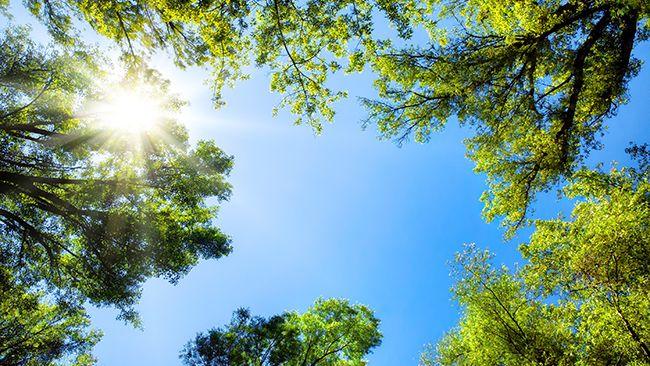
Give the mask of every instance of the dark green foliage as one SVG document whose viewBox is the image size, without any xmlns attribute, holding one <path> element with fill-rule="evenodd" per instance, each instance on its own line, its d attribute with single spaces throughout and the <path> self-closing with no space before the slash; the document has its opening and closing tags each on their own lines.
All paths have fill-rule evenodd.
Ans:
<svg viewBox="0 0 650 366">
<path fill-rule="evenodd" d="M 13 271 L 17 277 L 39 278 L 49 287 L 77 291 L 94 304 L 117 306 L 125 319 L 136 320 L 130 306 L 139 298 L 140 285 L 149 277 L 160 276 L 174 282 L 202 258 L 217 258 L 230 252 L 229 239 L 212 224 L 217 209 L 204 204 L 206 198 L 215 197 L 221 200 L 228 198 L 231 186 L 224 180 L 232 165 L 232 159 L 211 142 L 200 142 L 194 149 L 189 146 L 186 130 L 171 117 L 163 116 L 152 129 L 136 136 L 102 126 L 88 105 L 101 101 L 108 87 L 134 88 L 139 84 L 147 85 L 152 98 L 160 99 L 162 108 L 172 111 L 182 105 L 169 92 L 169 86 L 156 72 L 143 68 L 133 68 L 119 85 L 98 85 L 99 68 L 91 56 L 81 51 L 45 52 L 29 41 L 29 35 L 23 30 L 10 29 L 0 41 L 0 254 L 0 265 Z"/>
<path fill-rule="evenodd" d="M 370 351 L 381 343 L 381 335 L 378 330 L 379 322 L 367 307 L 360 305 L 351 305 L 345 300 L 330 299 L 317 301 L 305 314 L 289 312 L 266 319 L 261 317 L 253 317 L 248 310 L 242 309 L 236 311 L 230 324 L 223 328 L 213 329 L 204 334 L 200 334 L 186 346 L 181 355 L 184 363 L 189 366 L 197 366 L 300 365 L 340 365 L 365 365 L 363 359 Z"/>
<path fill-rule="evenodd" d="M 229 325 L 224 329 L 220 328 L 211 330 L 204 334 L 200 334 L 186 347 L 181 356 L 186 365 L 221 365 L 225 366 L 259 364 L 280 365 L 290 359 L 298 356 L 298 341 L 296 332 L 286 328 L 288 315 L 273 316 L 267 319 L 251 315 L 247 309 L 240 309 L 235 312 Z"/>
</svg>

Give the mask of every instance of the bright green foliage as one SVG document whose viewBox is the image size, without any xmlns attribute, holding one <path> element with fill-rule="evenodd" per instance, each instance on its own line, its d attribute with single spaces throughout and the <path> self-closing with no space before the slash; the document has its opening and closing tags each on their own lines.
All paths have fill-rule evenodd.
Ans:
<svg viewBox="0 0 650 366">
<path fill-rule="evenodd" d="M 423 356 L 423 364 L 463 365 L 650 365 L 650 231 L 650 184 L 647 166 L 638 169 L 614 169 L 609 173 L 582 170 L 576 173 L 567 189 L 569 196 L 583 198 L 576 205 L 570 222 L 561 219 L 536 222 L 536 230 L 528 244 L 522 245 L 521 251 L 528 264 L 513 274 L 504 268 L 496 269 L 488 264 L 489 254 L 472 248 L 459 257 L 461 279 L 453 291 L 464 310 L 460 325 L 443 339 L 436 348 Z"/>
<path fill-rule="evenodd" d="M 634 47 L 648 38 L 649 3 L 643 0 L 501 1 L 462 0 L 252 1 L 240 0 L 24 0 L 60 43 L 76 48 L 72 18 L 81 18 L 101 34 L 119 43 L 135 63 L 142 54 L 167 48 L 179 65 L 211 65 L 216 99 L 220 104 L 222 87 L 246 76 L 243 70 L 250 62 L 271 72 L 271 89 L 284 95 L 281 103 L 317 130 L 334 115 L 331 104 L 346 94 L 330 88 L 330 76 L 338 71 L 357 72 L 369 64 L 377 75 L 378 100 L 363 99 L 370 113 L 367 123 L 376 124 L 384 138 L 425 140 L 454 117 L 477 132 L 466 142 L 477 172 L 486 174 L 490 189 L 483 195 L 487 220 L 503 217 L 510 234 L 527 221 L 536 192 L 548 190 L 565 178 L 572 182 L 567 194 L 587 199 L 576 206 L 573 220 L 540 221 L 531 242 L 521 248 L 529 264 L 514 273 L 490 267 L 485 252 L 461 256 L 461 280 L 454 293 L 466 311 L 458 329 L 445 338 L 429 361 L 445 364 L 533 365 L 644 364 L 648 361 L 648 194 L 646 169 L 616 170 L 608 174 L 575 170 L 598 143 L 605 122 L 626 99 L 627 83 L 642 67 L 633 56 Z M 23 268 L 24 276 L 44 276 L 50 285 L 75 288 L 97 304 L 115 304 L 127 313 L 143 279 L 156 274 L 176 279 L 200 257 L 217 257 L 229 251 L 227 239 L 208 223 L 215 213 L 202 203 L 205 196 L 227 197 L 229 187 L 222 179 L 232 160 L 211 144 L 201 144 L 194 152 L 187 147 L 185 132 L 170 122 L 163 125 L 170 139 L 147 140 L 134 154 L 129 140 L 92 134 L 83 118 L 72 118 L 76 97 L 95 97 L 84 70 L 69 54 L 55 57 L 31 57 L 46 63 L 67 57 L 53 83 L 39 73 L 40 63 L 19 75 L 21 88 L 4 92 L 3 113 L 21 127 L 30 119 L 61 122 L 46 128 L 4 129 L 1 148 L 18 156 L 3 168 L 5 186 L 29 185 L 9 200 L 3 188 L 4 228 L 12 239 L 2 247 L 4 258 L 18 258 L 10 266 Z M 289 357 L 288 348 L 313 361 L 322 341 L 331 332 L 329 316 L 290 313 L 267 320 L 244 314 L 224 330 L 215 330 L 187 349 L 188 363 L 209 365 L 215 353 L 243 363 L 292 364 L 269 356 L 286 335 L 298 343 L 275 353 Z M 396 28 L 400 41 L 381 41 L 372 27 L 381 14 Z M 375 320 L 354 338 L 366 339 L 355 354 L 364 354 L 379 342 Z M 222 348 L 250 331 L 256 333 L 235 356 Z M 430 39 L 409 45 L 411 35 L 424 28 Z M 154 72 L 144 71 L 130 76 L 161 84 Z M 27 226 L 9 215 L 15 211 L 34 220 Z M 34 177 L 31 182 L 13 178 L 18 173 Z M 84 220 L 67 220 L 70 210 Z M 50 200 L 63 197 L 68 206 Z M 55 142 L 44 149 L 42 140 Z M 34 98 L 39 102 L 20 108 Z"/>
<path fill-rule="evenodd" d="M 421 18 L 418 1 L 314 0 L 299 2 L 288 0 L 251 1 L 243 0 L 122 0 L 100 1 L 78 0 L 23 0 L 31 12 L 42 20 L 56 39 L 64 44 L 75 44 L 74 18 L 83 19 L 97 32 L 119 43 L 124 51 L 134 56 L 160 49 L 169 50 L 178 65 L 208 65 L 212 67 L 215 102 L 221 105 L 221 92 L 223 87 L 248 76 L 241 70 L 252 61 L 259 67 L 269 67 L 271 72 L 270 88 L 284 96 L 278 107 L 287 107 L 297 116 L 296 123 L 307 123 L 320 131 L 322 121 L 331 121 L 334 115 L 332 103 L 346 95 L 345 91 L 331 89 L 328 85 L 329 76 L 341 70 L 348 72 L 361 71 L 369 59 L 373 57 L 378 44 L 373 37 L 373 17 L 378 9 L 397 30 L 401 37 L 406 38 L 412 34 L 410 19 Z"/>
<path fill-rule="evenodd" d="M 76 0 L 24 0 L 27 5 L 48 27 L 55 38 L 66 44 L 74 43 L 73 17 L 84 19 L 93 29 L 122 45 L 125 51 L 134 55 L 158 49 L 170 50 L 175 61 L 180 65 L 210 65 L 214 71 L 213 82 L 216 103 L 221 104 L 222 87 L 246 76 L 241 69 L 253 60 L 257 66 L 271 67 L 271 89 L 285 95 L 280 106 L 287 106 L 299 116 L 296 123 L 307 122 L 319 130 L 322 120 L 331 120 L 333 116 L 332 102 L 344 96 L 343 92 L 330 89 L 327 85 L 328 76 L 345 66 L 334 59 L 349 58 L 348 71 L 355 71 L 364 65 L 362 46 L 374 44 L 371 36 L 373 3 L 366 1 L 339 1 L 315 0 L 300 2 L 281 0 L 258 1 L 235 0 L 220 1 L 142 0 L 137 1 L 125 0 L 98 1 Z M 401 7 L 389 1 L 380 1 L 380 8 L 397 24 L 406 27 Z M 356 42 L 357 47 L 349 48 Z"/>
<path fill-rule="evenodd" d="M 0 364 L 8 366 L 46 366 L 63 365 L 84 366 L 94 364 L 94 359 L 89 353 L 91 348 L 99 339 L 99 333 L 95 331 L 87 331 L 90 320 L 81 306 L 75 301 L 59 301 L 55 303 L 45 302 L 43 292 L 29 290 L 28 286 L 16 283 L 9 272 L 4 269 L 0 269 L 0 326 Z"/>
<path fill-rule="evenodd" d="M 288 327 L 299 333 L 300 347 L 300 358 L 286 365 L 298 365 L 305 360 L 307 365 L 364 365 L 363 357 L 368 354 L 370 350 L 380 345 L 382 336 L 378 329 L 379 321 L 370 309 L 362 305 L 351 305 L 347 300 L 329 299 L 327 300 L 317 300 L 314 305 L 303 314 L 292 316 L 287 323 Z"/>
<path fill-rule="evenodd" d="M 476 171 L 488 175 L 489 189 L 481 199 L 487 204 L 484 213 L 488 220 L 503 215 L 510 234 L 524 222 L 535 192 L 548 189 L 560 179 L 569 176 L 587 153 L 598 146 L 597 136 L 603 131 L 603 120 L 614 113 L 618 105 L 625 102 L 627 83 L 639 70 L 640 62 L 631 56 L 634 46 L 648 37 L 648 1 L 465 1 L 432 1 L 437 11 L 434 23 L 424 23 L 434 40 L 425 46 L 412 46 L 388 51 L 374 62 L 373 66 L 380 76 L 376 83 L 383 100 L 366 102 L 371 111 L 370 120 L 377 122 L 380 130 L 385 136 L 404 139 L 413 134 L 418 141 L 426 141 L 430 133 L 443 127 L 449 118 L 456 115 L 462 124 L 473 125 L 477 135 L 467 140 L 469 155 L 476 163 Z M 440 33 L 439 22 L 447 25 L 445 34 Z"/>
<path fill-rule="evenodd" d="M 289 312 L 266 319 L 261 317 L 252 317 L 248 311 L 243 309 L 236 311 L 230 324 L 224 328 L 213 329 L 204 334 L 199 334 L 194 341 L 190 342 L 182 352 L 181 357 L 186 365 L 201 366 L 294 365 L 307 365 L 318 366 L 333 365 L 342 366 L 365 365 L 364 357 L 375 347 L 381 343 L 381 335 L 378 330 L 379 322 L 367 307 L 360 305 L 351 305 L 347 300 L 330 299 L 318 301 L 304 313 Z"/>
<path fill-rule="evenodd" d="M 650 362 L 650 185 L 648 171 L 621 169 L 606 173 L 590 171 L 579 171 L 567 189 L 570 197 L 585 197 L 585 201 L 577 203 L 570 222 L 558 220 L 536 222 L 537 229 L 529 244 L 522 246 L 522 252 L 531 262 L 526 268 L 525 279 L 530 286 L 540 289 L 543 294 L 565 296 L 575 302 L 581 303 L 579 316 L 585 319 L 580 325 L 579 332 L 584 332 L 590 348 L 594 350 L 590 363 L 597 364 L 620 356 L 626 359 L 641 359 Z"/>
<path fill-rule="evenodd" d="M 160 276 L 174 282 L 202 258 L 216 258 L 230 253 L 229 239 L 212 224 L 217 209 L 204 203 L 207 198 L 228 199 L 231 186 L 224 180 L 232 165 L 232 159 L 211 142 L 200 142 L 194 147 L 189 146 L 187 132 L 171 116 L 161 116 L 150 129 L 134 135 L 99 124 L 102 116 L 93 111 L 91 104 L 101 102 L 110 88 L 121 90 L 143 85 L 150 97 L 160 101 L 161 107 L 171 113 L 182 104 L 169 93 L 169 85 L 155 72 L 142 67 L 131 69 L 120 84 L 98 84 L 100 73 L 91 57 L 81 52 L 45 52 L 30 42 L 25 30 L 8 30 L 0 42 L 0 265 L 13 271 L 15 277 L 41 280 L 48 289 L 72 291 L 94 304 L 114 306 L 120 309 L 123 318 L 137 320 L 131 306 L 138 299 L 142 283 L 149 277 Z"/>
<path fill-rule="evenodd" d="M 86 1 L 78 0 L 24 0 L 34 14 L 40 17 L 57 39 L 71 44 L 71 17 L 83 18 L 98 32 L 120 43 L 126 51 L 135 55 L 144 50 L 169 49 L 179 64 L 212 65 L 216 102 L 221 103 L 221 87 L 245 76 L 241 69 L 253 59 L 257 67 L 270 68 L 271 89 L 283 95 L 281 103 L 298 116 L 296 123 L 307 122 L 319 132 L 322 122 L 333 119 L 332 103 L 345 95 L 345 91 L 330 88 L 332 73 L 361 71 L 369 63 L 377 75 L 378 100 L 363 99 L 371 114 L 366 122 L 376 124 L 384 137 L 402 141 L 412 136 L 418 141 L 426 141 L 431 133 L 442 128 L 453 115 L 476 129 L 476 135 L 467 141 L 470 156 L 476 163 L 476 171 L 487 175 L 490 188 L 483 197 L 486 219 L 502 217 L 510 235 L 525 222 L 536 192 L 549 189 L 560 180 L 571 175 L 586 154 L 597 146 L 605 117 L 611 116 L 625 99 L 627 83 L 638 71 L 641 63 L 632 57 L 634 46 L 648 38 L 648 1 L 639 0 L 556 1 L 408 0 L 305 1 L 275 0 L 260 2 L 241 0 L 137 0 Z M 382 14 L 396 30 L 401 42 L 382 40 L 374 29 Z M 409 41 L 414 32 L 425 30 L 430 39 L 416 43 Z"/>
<path fill-rule="evenodd" d="M 564 306 L 553 306 L 545 304 L 526 288 L 518 274 L 512 276 L 506 268 L 493 268 L 489 263 L 490 256 L 488 252 L 481 252 L 470 246 L 464 253 L 457 258 L 459 264 L 458 273 L 461 278 L 454 290 L 454 295 L 463 308 L 463 315 L 459 326 L 448 334 L 438 345 L 436 349 L 432 348 L 422 356 L 422 364 L 427 365 L 509 365 L 513 366 L 536 365 L 574 365 L 576 360 L 571 354 L 571 349 L 575 343 L 575 337 L 570 328 L 572 319 L 571 303 Z"/>
</svg>

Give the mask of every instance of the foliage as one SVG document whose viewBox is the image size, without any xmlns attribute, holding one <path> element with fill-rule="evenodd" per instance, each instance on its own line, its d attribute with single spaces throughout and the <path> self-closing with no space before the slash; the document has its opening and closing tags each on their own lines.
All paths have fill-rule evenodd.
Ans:
<svg viewBox="0 0 650 366">
<path fill-rule="evenodd" d="M 463 308 L 463 317 L 458 327 L 452 331 L 433 349 L 423 356 L 423 364 L 458 365 L 645 365 L 650 364 L 650 272 L 648 266 L 650 255 L 650 176 L 647 169 L 612 169 L 610 173 L 582 170 L 574 175 L 567 191 L 570 196 L 583 198 L 575 206 L 571 220 L 538 220 L 530 243 L 522 245 L 521 251 L 528 264 L 513 273 L 504 268 L 494 268 L 489 264 L 490 254 L 471 247 L 458 258 L 461 279 L 453 292 Z"/>
<path fill-rule="evenodd" d="M 367 307 L 360 305 L 352 305 L 346 300 L 332 299 L 324 300 L 320 299 L 304 313 L 289 312 L 266 319 L 261 317 L 253 317 L 248 310 L 242 309 L 236 311 L 230 324 L 223 328 L 213 329 L 204 334 L 200 334 L 186 346 L 181 355 L 185 364 L 194 366 L 205 365 L 284 365 L 365 365 L 364 356 L 381 343 L 381 335 L 378 329 L 379 322 Z"/>
<path fill-rule="evenodd" d="M 142 56 L 166 48 L 179 65 L 211 65 L 216 104 L 222 104 L 221 89 L 244 77 L 247 64 L 270 69 L 272 90 L 283 94 L 281 104 L 318 131 L 335 116 L 332 103 L 346 95 L 345 90 L 331 89 L 331 75 L 338 72 L 361 72 L 368 64 L 375 73 L 379 99 L 361 99 L 370 112 L 366 123 L 376 125 L 383 137 L 424 142 L 454 117 L 476 131 L 467 143 L 469 157 L 476 162 L 476 171 L 487 176 L 489 188 L 482 197 L 488 221 L 503 216 L 508 236 L 528 221 L 535 194 L 568 179 L 567 196 L 585 199 L 577 203 L 571 219 L 537 221 L 535 235 L 520 249 L 528 263 L 514 272 L 489 265 L 489 254 L 471 249 L 459 257 L 461 279 L 454 291 L 465 312 L 458 328 L 451 332 L 422 363 L 497 365 L 649 364 L 648 201 L 647 147 L 631 148 L 630 153 L 644 157 L 638 169 L 615 169 L 609 173 L 577 169 L 589 152 L 597 147 L 606 122 L 627 99 L 627 84 L 639 71 L 642 63 L 633 56 L 636 45 L 648 39 L 649 2 L 641 0 L 502 1 L 456 0 L 340 1 L 152 0 L 24 0 L 31 12 L 39 17 L 66 51 L 56 54 L 38 50 L 18 31 L 9 32 L 0 51 L 0 194 L 1 266 L 14 272 L 19 280 L 43 279 L 43 288 L 67 290 L 98 305 L 116 305 L 127 319 L 135 318 L 131 308 L 146 277 L 164 276 L 174 281 L 200 258 L 220 257 L 230 250 L 228 238 L 210 224 L 216 211 L 203 202 L 208 197 L 227 198 L 230 186 L 223 180 L 233 161 L 210 142 L 190 149 L 185 131 L 169 118 L 158 124 L 159 138 L 144 136 L 139 140 L 94 128 L 90 118 L 78 113 L 86 102 L 101 99 L 102 89 L 88 77 L 99 70 L 75 33 L 76 18 L 122 46 L 133 68 L 124 80 L 128 84 L 144 80 L 170 110 L 180 106 L 158 74 L 140 66 Z M 266 319 L 239 310 L 229 326 L 199 336 L 183 353 L 187 364 L 362 364 L 361 358 L 381 340 L 373 314 L 334 300 L 320 301 L 305 314 L 289 313 Z M 379 38 L 375 23 L 382 14 L 398 33 L 391 41 Z M 429 38 L 416 37 L 423 29 Z M 8 4 L 0 0 L 0 11 Z"/>
<path fill-rule="evenodd" d="M 271 89 L 287 95 L 282 104 L 319 129 L 321 119 L 331 119 L 333 115 L 332 102 L 344 96 L 343 92 L 331 90 L 326 85 L 329 73 L 340 70 L 342 65 L 328 56 L 343 57 L 351 54 L 346 45 L 354 39 L 370 39 L 372 7 L 366 2 L 316 0 L 299 4 L 293 1 L 273 0 L 262 2 L 239 0 L 217 1 L 143 0 L 137 1 L 123 0 L 101 1 L 58 0 L 54 1 L 26 0 L 28 8 L 44 22 L 54 37 L 65 44 L 75 43 L 74 18 L 81 18 L 99 33 L 119 43 L 124 51 L 136 57 L 144 53 L 161 49 L 170 50 L 177 65 L 210 65 L 213 71 L 213 83 L 216 104 L 222 104 L 221 93 L 223 87 L 247 76 L 242 69 L 253 60 L 257 66 L 271 67 Z M 386 10 L 398 19 L 398 12 L 387 1 Z M 354 58 L 360 59 L 356 52 Z"/>
<path fill-rule="evenodd" d="M 28 366 L 61 365 L 65 364 L 77 366 L 92 365 L 95 359 L 90 355 L 90 349 L 99 339 L 99 333 L 95 331 L 87 331 L 89 319 L 82 307 L 75 301 L 60 301 L 53 303 L 47 301 L 42 291 L 33 291 L 23 283 L 17 283 L 10 273 L 4 268 L 0 273 L 0 364 L 8 366 Z"/>
<path fill-rule="evenodd" d="M 546 305 L 525 289 L 519 276 L 510 274 L 506 268 L 494 268 L 487 263 L 490 257 L 489 252 L 481 252 L 470 246 L 467 251 L 458 257 L 459 273 L 462 277 L 454 290 L 454 295 L 463 307 L 463 315 L 458 327 L 452 331 L 438 344 L 437 349 L 432 349 L 422 357 L 422 364 L 427 365 L 437 364 L 442 365 L 575 365 L 575 360 L 568 351 L 574 340 L 573 335 L 568 326 L 571 313 L 568 308 Z"/>
<path fill-rule="evenodd" d="M 273 316 L 267 319 L 257 316 L 252 316 L 248 309 L 239 309 L 233 313 L 232 321 L 224 328 L 213 329 L 204 334 L 198 334 L 194 340 L 186 346 L 180 355 L 186 365 L 240 365 L 263 364 L 277 365 L 285 362 L 289 359 L 297 356 L 297 347 L 298 343 L 297 336 L 293 330 L 287 329 L 286 325 L 288 314 Z"/>
<path fill-rule="evenodd" d="M 468 154 L 476 163 L 476 172 L 487 174 L 489 189 L 482 198 L 486 205 L 484 212 L 488 220 L 503 215 L 510 234 L 525 222 L 531 201 L 537 191 L 547 190 L 562 178 L 570 175 L 590 150 L 599 146 L 598 137 L 603 130 L 604 119 L 614 114 L 618 106 L 626 101 L 627 82 L 639 71 L 641 62 L 632 56 L 634 46 L 648 37 L 648 3 L 643 1 L 553 1 L 533 2 L 511 1 L 450 1 L 433 1 L 438 11 L 434 23 L 424 26 L 432 33 L 440 29 L 439 22 L 451 23 L 446 34 L 439 35 L 427 45 L 392 49 L 377 59 L 373 66 L 380 76 L 376 84 L 384 100 L 366 102 L 371 111 L 371 118 L 385 135 L 403 139 L 413 134 L 416 140 L 425 142 L 431 132 L 440 129 L 451 116 L 457 116 L 461 123 L 473 125 L 477 135 L 467 140 Z"/>
<path fill-rule="evenodd" d="M 228 199 L 231 187 L 225 180 L 233 160 L 211 142 L 200 142 L 192 149 L 185 130 L 170 114 L 182 104 L 170 93 L 168 83 L 155 72 L 144 67 L 133 67 L 117 85 L 107 81 L 100 85 L 97 78 L 101 65 L 83 49 L 66 51 L 43 50 L 29 40 L 29 34 L 23 29 L 9 28 L 0 43 L 0 221 L 0 265 L 13 271 L 17 278 L 41 279 L 49 289 L 73 290 L 94 304 L 116 306 L 126 320 L 137 321 L 131 306 L 138 299 L 141 285 L 148 277 L 161 276 L 174 282 L 185 273 L 201 258 L 217 258 L 230 252 L 229 238 L 212 224 L 217 209 L 205 203 L 206 198 Z M 90 105 L 101 102 L 110 89 L 132 88 L 146 84 L 150 98 L 157 98 L 170 115 L 161 117 L 152 129 L 136 135 L 123 133 L 100 124 Z"/>
<path fill-rule="evenodd" d="M 384 15 L 404 39 L 412 35 L 411 17 L 419 18 L 420 8 L 417 1 L 315 0 L 300 2 L 285 0 L 252 1 L 242 0 L 219 1 L 215 0 L 138 0 L 85 1 L 75 0 L 24 0 L 26 7 L 46 25 L 53 37 L 63 44 L 74 44 L 77 40 L 74 20 L 81 19 L 96 31 L 121 45 L 123 50 L 135 58 L 157 50 L 168 50 L 178 65 L 211 65 L 214 74 L 212 78 L 217 106 L 222 104 L 221 92 L 223 87 L 248 76 L 243 70 L 252 60 L 259 67 L 268 67 L 271 71 L 271 89 L 284 95 L 280 107 L 289 107 L 297 116 L 296 123 L 308 123 L 319 131 L 323 121 L 331 121 L 335 113 L 331 104 L 346 95 L 345 91 L 331 89 L 328 85 L 330 75 L 343 69 L 347 72 L 361 71 L 378 45 L 373 36 L 373 17 L 377 11 Z"/>
<path fill-rule="evenodd" d="M 633 57 L 634 46 L 648 38 L 648 2 L 640 0 L 506 1 L 446 0 L 350 1 L 312 0 L 300 2 L 289 0 L 247 1 L 113 0 L 109 1 L 49 0 L 26 0 L 26 4 L 48 27 L 53 35 L 64 43 L 74 43 L 73 18 L 82 18 L 95 30 L 122 45 L 132 55 L 168 48 L 179 65 L 212 65 L 216 102 L 220 104 L 222 87 L 246 76 L 242 69 L 253 59 L 256 66 L 271 69 L 271 89 L 284 95 L 281 104 L 297 115 L 296 123 L 307 122 L 320 132 L 322 122 L 334 119 L 333 102 L 345 96 L 347 92 L 330 88 L 331 75 L 340 71 L 357 73 L 369 64 L 376 73 L 379 99 L 362 99 L 370 112 L 366 123 L 376 124 L 382 136 L 402 142 L 412 136 L 421 143 L 456 115 L 462 124 L 472 125 L 477 133 L 467 141 L 469 155 L 476 163 L 476 171 L 488 175 L 489 190 L 483 195 L 487 220 L 502 217 L 510 235 L 526 221 L 536 192 L 547 190 L 573 172 L 589 151 L 599 146 L 598 137 L 604 127 L 604 122 L 626 99 L 627 83 L 640 69 L 640 61 Z M 395 28 L 397 38 L 382 40 L 381 14 Z M 427 37 L 413 37 L 426 31 Z"/>
</svg>

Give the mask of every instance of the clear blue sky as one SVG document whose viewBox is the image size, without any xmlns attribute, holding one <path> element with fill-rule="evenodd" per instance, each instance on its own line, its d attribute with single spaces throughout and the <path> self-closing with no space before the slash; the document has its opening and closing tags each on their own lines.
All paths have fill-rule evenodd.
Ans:
<svg viewBox="0 0 650 366">
<path fill-rule="evenodd" d="M 156 57 L 154 62 L 192 104 L 185 112 L 192 139 L 213 139 L 227 152 L 235 156 L 235 166 L 230 179 L 235 189 L 231 200 L 223 204 L 217 224 L 233 238 L 234 252 L 224 259 L 202 262 L 175 286 L 156 279 L 147 282 L 138 308 L 145 328 L 140 331 L 115 320 L 116 312 L 110 309 L 91 309 L 94 327 L 104 330 L 104 337 L 95 350 L 100 365 L 140 366 L 145 365 L 179 365 L 178 352 L 197 332 L 226 323 L 236 307 L 248 307 L 256 314 L 269 315 L 288 310 L 304 311 L 318 297 L 342 297 L 371 306 L 382 321 L 383 343 L 369 358 L 371 365 L 416 365 L 423 345 L 435 341 L 458 321 L 459 310 L 450 297 L 451 282 L 448 263 L 464 243 L 473 242 L 497 252 L 497 260 L 511 266 L 517 261 L 516 245 L 526 240 L 527 230 L 512 242 L 504 243 L 498 223 L 486 224 L 481 217 L 479 197 L 485 186 L 483 177 L 472 173 L 473 163 L 464 157 L 463 139 L 471 132 L 452 123 L 442 132 L 435 135 L 427 145 L 410 143 L 400 149 L 388 141 L 379 141 L 373 128 L 362 131 L 359 122 L 365 113 L 353 98 L 338 104 L 336 123 L 326 126 L 322 136 L 315 136 L 309 128 L 292 126 L 290 115 L 271 116 L 271 110 L 278 98 L 269 92 L 267 73 L 255 70 L 251 79 L 224 94 L 228 106 L 216 111 L 212 108 L 205 72 L 198 70 L 177 71 L 164 57 Z M 629 141 L 648 142 L 648 130 L 650 70 L 646 67 L 631 84 L 631 103 L 621 108 L 618 116 L 608 122 L 609 130 L 602 139 L 606 148 L 591 155 L 590 162 L 627 161 L 623 151 Z M 551 192 L 538 201 L 537 217 L 551 217 L 570 207 Z M 371 75 L 363 75 L 341 80 L 352 95 L 372 96 Z M 637 49 L 636 55 L 649 55 L 647 44 Z M 27 20 L 19 15 L 17 22 Z"/>
</svg>

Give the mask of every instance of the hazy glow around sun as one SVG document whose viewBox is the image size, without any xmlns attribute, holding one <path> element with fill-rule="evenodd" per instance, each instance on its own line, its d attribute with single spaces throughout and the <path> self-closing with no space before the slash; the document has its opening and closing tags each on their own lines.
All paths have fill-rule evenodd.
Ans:
<svg viewBox="0 0 650 366">
<path fill-rule="evenodd" d="M 141 90 L 133 89 L 121 89 L 107 96 L 106 100 L 99 104 L 96 109 L 96 114 L 101 127 L 122 133 L 133 134 L 140 134 L 151 132 L 162 117 L 163 112 L 160 103 L 151 96 Z"/>
</svg>

